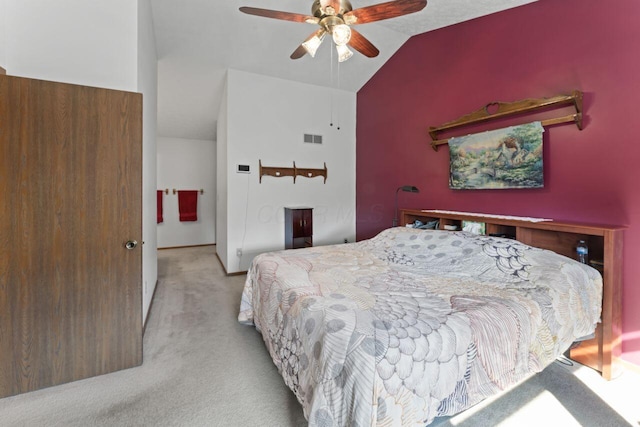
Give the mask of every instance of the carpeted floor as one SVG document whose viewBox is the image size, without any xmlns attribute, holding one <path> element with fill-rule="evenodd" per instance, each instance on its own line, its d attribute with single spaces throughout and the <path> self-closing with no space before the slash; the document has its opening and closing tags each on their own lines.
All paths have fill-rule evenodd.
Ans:
<svg viewBox="0 0 640 427">
<path fill-rule="evenodd" d="M 261 337 L 254 328 L 240 325 L 236 320 L 244 276 L 226 277 L 215 255 L 215 246 L 159 250 L 159 283 L 144 339 L 144 364 L 139 367 L 0 400 L 0 426 L 263 426 L 286 427 L 307 425 L 300 406 L 291 392 L 287 389 L 269 357 Z M 640 388 L 640 375 L 628 371 L 614 381 L 606 382 L 589 369 L 555 363 L 544 371 L 501 395 L 454 417 L 435 420 L 434 426 L 594 426 L 640 426 L 640 409 L 636 399 Z"/>
</svg>

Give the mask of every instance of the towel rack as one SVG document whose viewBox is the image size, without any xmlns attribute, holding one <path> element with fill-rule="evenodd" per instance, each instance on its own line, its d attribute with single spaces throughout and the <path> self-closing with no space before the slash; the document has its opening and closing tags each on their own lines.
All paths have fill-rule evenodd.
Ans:
<svg viewBox="0 0 640 427">
<path fill-rule="evenodd" d="M 179 190 L 178 190 L 174 188 L 173 191 L 173 193 L 174 195 L 178 193 Z M 203 189 L 199 189 L 201 190 L 198 190 L 200 194 L 204 194 L 204 190 Z M 166 191 L 168 195 L 168 188 Z"/>
<path fill-rule="evenodd" d="M 263 166 L 260 159 L 259 161 L 259 182 L 262 183 L 262 177 L 267 176 L 280 177 L 289 176 L 293 177 L 293 182 L 296 183 L 296 177 L 299 176 L 310 178 L 317 177 L 319 176 L 324 178 L 324 183 L 326 183 L 327 177 L 327 167 L 325 161 L 323 169 L 301 168 L 296 166 L 295 162 L 293 162 L 293 167 L 271 167 Z"/>
</svg>

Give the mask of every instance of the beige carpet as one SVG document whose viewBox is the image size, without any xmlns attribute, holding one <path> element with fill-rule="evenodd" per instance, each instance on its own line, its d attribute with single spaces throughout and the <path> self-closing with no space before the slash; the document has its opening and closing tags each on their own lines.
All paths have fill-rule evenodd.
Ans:
<svg viewBox="0 0 640 427">
<path fill-rule="evenodd" d="M 284 384 L 268 355 L 261 337 L 253 328 L 238 324 L 236 318 L 244 276 L 225 277 L 214 252 L 214 246 L 159 251 L 159 283 L 144 339 L 144 363 L 140 367 L 0 400 L 0 426 L 267 426 L 282 427 L 306 425 L 300 405 Z M 452 418 L 439 419 L 432 425 L 443 426 L 630 426 L 638 426 L 640 376 L 630 372 L 611 382 L 604 381 L 589 369 L 565 366 L 557 363 L 506 393 Z"/>
</svg>

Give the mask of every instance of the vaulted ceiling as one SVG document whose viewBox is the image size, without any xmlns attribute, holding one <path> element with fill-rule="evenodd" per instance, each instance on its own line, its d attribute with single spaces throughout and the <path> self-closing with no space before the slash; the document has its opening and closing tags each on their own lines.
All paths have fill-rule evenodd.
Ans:
<svg viewBox="0 0 640 427">
<path fill-rule="evenodd" d="M 238 7 L 247 6 L 311 15 L 311 0 L 151 0 L 158 58 L 158 136 L 210 140 L 216 140 L 216 123 L 226 72 L 229 68 L 322 86 L 337 87 L 337 62 L 334 54 L 332 75 L 331 44 L 324 42 L 313 59 L 308 55 L 293 61 L 288 57 L 317 27 L 309 24 L 284 21 L 247 15 L 240 12 Z M 529 3 L 537 0 L 429 0 L 425 9 L 416 13 L 392 19 L 357 26 L 357 30 L 374 44 L 381 52 L 376 58 L 368 58 L 358 53 L 340 65 L 339 89 L 357 92 L 402 45 L 411 36 Z M 380 3 L 386 0 L 351 0 L 354 9 Z"/>
</svg>

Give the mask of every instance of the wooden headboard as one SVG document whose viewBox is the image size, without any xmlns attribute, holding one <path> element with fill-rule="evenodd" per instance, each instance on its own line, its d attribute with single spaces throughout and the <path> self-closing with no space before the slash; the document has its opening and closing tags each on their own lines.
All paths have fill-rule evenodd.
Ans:
<svg viewBox="0 0 640 427">
<path fill-rule="evenodd" d="M 433 210 L 400 210 L 400 225 L 404 226 L 418 220 L 424 222 L 439 220 L 439 229 L 444 229 L 448 225 L 457 226 L 458 230 L 462 229 L 462 221 L 472 221 L 484 223 L 486 235 L 503 235 L 517 240 L 528 245 L 549 250 L 575 259 L 576 245 L 581 240 L 585 240 L 589 247 L 589 255 L 590 259 L 603 276 L 602 322 L 598 325 L 594 338 L 584 342 L 570 351 L 570 357 L 576 361 L 599 371 L 605 379 L 609 380 L 616 375 L 618 358 L 621 352 L 622 274 L 623 226 L 581 224 L 548 220 L 542 221 L 522 218 Z"/>
</svg>

